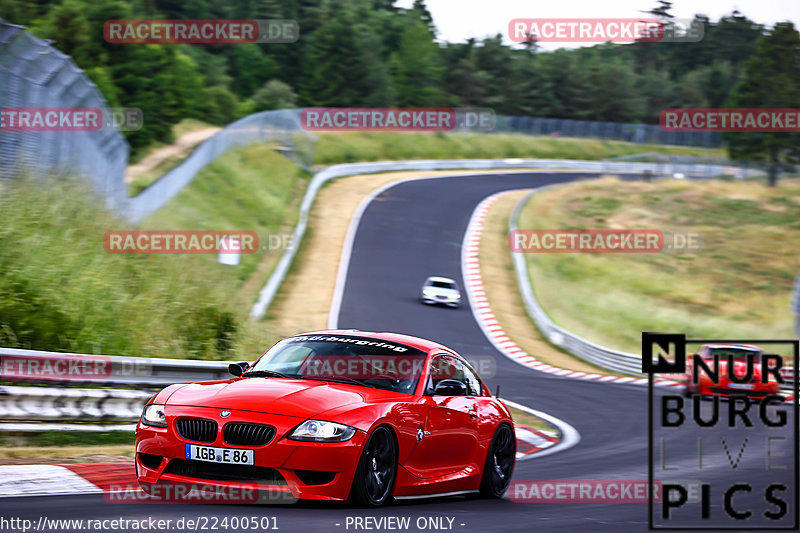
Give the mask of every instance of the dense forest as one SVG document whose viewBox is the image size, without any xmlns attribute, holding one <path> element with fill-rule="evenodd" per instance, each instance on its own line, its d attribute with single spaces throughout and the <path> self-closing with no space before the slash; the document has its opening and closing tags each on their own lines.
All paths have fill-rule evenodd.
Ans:
<svg viewBox="0 0 800 533">
<path fill-rule="evenodd" d="M 172 125 L 187 117 L 222 125 L 255 111 L 294 106 L 471 106 L 492 108 L 499 114 L 609 121 L 657 123 L 660 109 L 672 107 L 718 107 L 729 101 L 760 38 L 769 31 L 737 11 L 714 22 L 699 14 L 694 19 L 705 24 L 705 39 L 695 43 L 659 43 L 607 44 L 545 52 L 534 42 L 508 47 L 500 35 L 458 43 L 438 42 L 433 20 L 423 0 L 416 0 L 411 9 L 397 8 L 394 0 L 243 0 L 224 2 L 207 0 L 0 0 L 0 17 L 28 27 L 37 36 L 53 40 L 56 48 L 72 56 L 94 81 L 112 106 L 142 108 L 147 124 L 143 130 L 126 133 L 134 151 L 155 141 L 170 141 Z M 199 19 L 295 19 L 300 25 L 301 38 L 294 44 L 110 44 L 102 38 L 105 20 L 136 18 Z M 669 3 L 664 1 L 659 8 L 643 5 L 643 12 L 669 18 Z"/>
</svg>

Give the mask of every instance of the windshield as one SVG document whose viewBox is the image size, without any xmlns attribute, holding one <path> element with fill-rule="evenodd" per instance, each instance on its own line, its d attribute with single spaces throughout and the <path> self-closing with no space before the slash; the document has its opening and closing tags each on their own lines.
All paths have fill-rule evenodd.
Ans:
<svg viewBox="0 0 800 533">
<path fill-rule="evenodd" d="M 718 355 L 720 361 L 726 361 L 730 358 L 735 361 L 747 361 L 748 354 L 752 355 L 754 363 L 760 361 L 761 352 L 756 350 L 741 348 L 710 348 L 708 358 L 712 358 L 716 355 Z"/>
<path fill-rule="evenodd" d="M 456 286 L 454 282 L 437 281 L 433 281 L 429 283 L 429 287 L 430 286 L 438 288 L 452 289 L 456 289 Z"/>
<path fill-rule="evenodd" d="M 261 371 L 277 372 L 291 378 L 336 380 L 398 392 L 413 394 L 422 372 L 426 356 L 425 352 L 410 346 L 368 337 L 320 335 L 302 335 L 281 340 L 266 353 L 242 376 L 255 375 Z"/>
</svg>

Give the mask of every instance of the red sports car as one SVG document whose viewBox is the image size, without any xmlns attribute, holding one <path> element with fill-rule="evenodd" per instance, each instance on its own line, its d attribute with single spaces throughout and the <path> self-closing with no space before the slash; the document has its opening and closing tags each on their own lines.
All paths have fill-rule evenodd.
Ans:
<svg viewBox="0 0 800 533">
<path fill-rule="evenodd" d="M 395 497 L 478 491 L 486 497 L 500 498 L 508 488 L 515 462 L 516 443 L 511 414 L 501 401 L 492 396 L 477 374 L 461 356 L 442 345 L 408 335 L 330 329 L 283 338 L 251 365 L 239 362 L 230 366 L 234 379 L 168 386 L 145 405 L 136 433 L 136 466 L 139 483 L 150 494 L 168 484 L 189 484 L 217 488 L 256 487 L 258 492 L 282 492 L 296 499 L 351 501 L 359 505 L 380 506 Z"/>
<path fill-rule="evenodd" d="M 753 398 L 762 398 L 767 396 L 780 394 L 780 384 L 768 375 L 767 383 L 762 383 L 762 350 L 756 346 L 731 344 L 707 344 L 702 346 L 698 354 L 690 354 L 687 361 L 687 367 L 685 395 L 689 396 L 695 394 L 728 397 L 733 395 L 740 396 L 744 395 Z M 703 371 L 698 372 L 697 377 L 693 377 L 694 364 L 692 358 L 701 358 L 707 362 L 709 368 L 713 370 L 713 362 L 716 355 L 720 364 L 718 368 L 719 378 L 717 384 Z M 752 374 L 748 380 L 739 379 L 747 375 L 747 357 L 752 357 L 753 363 Z M 733 375 L 738 378 L 735 382 L 729 378 L 728 369 L 729 361 L 734 362 Z M 745 381 L 740 383 L 736 381 Z"/>
</svg>

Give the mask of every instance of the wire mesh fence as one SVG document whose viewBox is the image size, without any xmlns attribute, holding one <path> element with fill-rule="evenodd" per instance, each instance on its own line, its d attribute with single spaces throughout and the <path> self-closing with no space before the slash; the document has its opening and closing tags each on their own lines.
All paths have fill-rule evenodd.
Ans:
<svg viewBox="0 0 800 533">
<path fill-rule="evenodd" d="M 560 137 L 596 138 L 606 140 L 616 140 L 642 144 L 644 143 L 704 147 L 719 147 L 724 145 L 722 135 L 717 132 L 664 132 L 659 125 L 572 120 L 570 119 L 498 116 L 495 131 L 503 133 L 514 133 L 530 135 L 545 135 Z"/>
<path fill-rule="evenodd" d="M 105 200 L 106 207 L 113 209 L 121 206 L 127 195 L 123 177 L 129 154 L 129 147 L 121 133 L 112 129 L 105 128 L 95 131 L 0 131 L 0 177 L 12 177 L 21 173 L 35 174 L 53 170 L 84 175 L 90 179 L 94 188 Z M 69 57 L 55 49 L 46 41 L 36 38 L 21 27 L 0 19 L 0 108 L 95 108 L 108 112 L 107 103 L 97 88 Z"/>
</svg>

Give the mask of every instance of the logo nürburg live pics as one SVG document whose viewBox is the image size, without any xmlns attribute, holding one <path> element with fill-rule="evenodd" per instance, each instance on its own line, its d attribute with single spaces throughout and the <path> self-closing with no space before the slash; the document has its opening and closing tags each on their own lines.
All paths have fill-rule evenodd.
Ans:
<svg viewBox="0 0 800 533">
<path fill-rule="evenodd" d="M 649 529 L 657 530 L 798 530 L 798 411 L 797 396 L 798 340 L 778 340 L 688 339 L 682 334 L 642 333 L 642 370 L 648 377 L 648 465 L 650 486 L 660 485 L 660 498 L 649 497 Z"/>
</svg>

